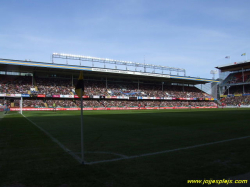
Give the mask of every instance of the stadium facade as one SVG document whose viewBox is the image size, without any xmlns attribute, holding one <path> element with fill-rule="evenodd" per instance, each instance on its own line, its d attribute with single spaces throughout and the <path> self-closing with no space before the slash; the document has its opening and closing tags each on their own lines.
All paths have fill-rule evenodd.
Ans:
<svg viewBox="0 0 250 187">
<path fill-rule="evenodd" d="M 185 108 L 192 103 L 192 107 L 215 107 L 214 102 L 216 99 L 200 90 L 196 88 L 197 85 L 211 83 L 218 84 L 218 80 L 186 76 L 186 71 L 183 77 L 178 75 L 178 71 L 183 72 L 183 69 L 176 68 L 177 75 L 166 74 L 162 71 L 161 73 L 152 72 L 142 71 L 133 71 L 126 69 L 122 69 L 76 65 L 63 64 L 39 62 L 23 60 L 0 59 L 1 86 L 0 91 L 0 101 L 8 100 L 12 110 L 19 110 L 19 106 L 18 101 L 22 98 L 28 102 L 42 102 L 39 107 L 35 106 L 25 108 L 28 109 L 45 110 L 49 109 L 52 110 L 48 103 L 65 101 L 65 103 L 74 102 L 72 107 L 65 107 L 61 106 L 57 109 L 79 110 L 78 104 L 79 104 L 78 97 L 74 92 L 74 86 L 77 80 L 80 71 L 84 71 L 84 79 L 86 87 L 86 92 L 83 97 L 86 104 L 85 110 L 102 109 L 138 109 L 138 107 L 142 109 L 161 108 Z M 90 102 L 94 106 L 87 107 Z M 117 104 L 118 100 L 122 105 Z M 100 106 L 94 107 L 95 104 Z M 208 105 L 205 103 L 211 103 Z"/>
<path fill-rule="evenodd" d="M 220 98 L 220 102 L 226 106 L 236 107 L 237 106 L 249 106 L 250 104 L 250 60 L 245 60 L 247 61 L 236 62 L 221 66 L 216 67 L 220 72 L 220 76 L 223 81 L 222 80 L 218 87 Z"/>
</svg>

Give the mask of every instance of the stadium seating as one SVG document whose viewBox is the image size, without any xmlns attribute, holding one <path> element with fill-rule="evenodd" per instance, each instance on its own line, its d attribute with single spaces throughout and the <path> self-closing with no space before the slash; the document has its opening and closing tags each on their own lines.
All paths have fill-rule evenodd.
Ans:
<svg viewBox="0 0 250 187">
<path fill-rule="evenodd" d="M 225 95 L 229 95 L 225 98 L 222 98 L 221 101 L 224 105 L 231 106 L 236 106 L 240 104 L 243 105 L 250 105 L 250 85 L 248 84 L 244 84 L 244 94 L 243 91 L 243 85 L 240 85 L 230 86 L 229 90 L 226 90 L 224 94 Z"/>
<path fill-rule="evenodd" d="M 95 95 L 118 96 L 134 96 L 157 97 L 165 97 L 188 98 L 200 98 L 211 97 L 195 87 L 181 86 L 174 86 L 172 85 L 164 86 L 164 90 L 162 92 L 162 85 L 150 84 L 140 84 L 139 89 L 137 83 L 123 82 L 116 82 L 112 80 L 108 83 L 107 88 L 104 81 L 92 80 L 85 80 L 85 95 Z M 0 82 L 0 93 L 13 94 L 45 94 L 46 96 L 61 95 L 70 95 L 74 94 L 74 85 L 70 79 L 46 78 L 35 78 L 33 85 L 32 84 L 32 77 L 16 76 L 14 78 L 11 76 L 5 76 L 4 79 L 2 75 Z"/>
<path fill-rule="evenodd" d="M 233 96 L 225 98 L 224 98 L 222 102 L 227 106 L 238 106 L 239 104 L 244 105 L 250 105 L 250 95 L 245 95 L 247 96 Z"/>
<path fill-rule="evenodd" d="M 13 94 L 27 94 L 30 89 L 32 86 L 32 78 L 29 76 L 23 76 L 21 77 L 17 76 L 13 76 L 1 75 L 0 78 L 0 93 Z"/>
<path fill-rule="evenodd" d="M 224 93 L 224 95 L 229 95 L 240 94 L 250 94 L 250 86 L 249 84 L 245 84 L 247 85 L 244 85 L 244 93 L 243 92 L 243 85 L 240 85 L 230 86 L 228 91 L 228 88 Z"/>
<path fill-rule="evenodd" d="M 201 102 L 195 101 L 197 102 L 179 101 L 132 101 L 124 100 L 126 101 L 116 100 L 84 100 L 83 103 L 83 107 L 86 108 L 104 107 L 108 108 L 113 107 L 139 107 L 137 106 L 144 107 L 187 107 L 190 105 L 196 107 L 211 106 L 215 106 L 215 102 L 204 102 L 206 101 Z M 71 99 L 63 100 L 49 100 L 25 99 L 23 102 L 23 107 L 26 108 L 26 107 L 31 108 L 48 108 L 46 107 L 52 108 L 54 102 L 58 108 L 80 108 L 80 100 L 69 100 Z M 19 107 L 20 101 L 21 100 L 15 100 L 14 103 L 15 103 L 15 107 Z"/>
<path fill-rule="evenodd" d="M 250 71 L 246 71 L 248 72 L 244 72 L 242 75 L 242 72 L 234 73 L 230 74 L 225 80 L 224 83 L 229 84 L 235 84 L 239 83 L 248 82 L 250 81 Z M 244 77 L 243 75 L 244 73 Z"/>
<path fill-rule="evenodd" d="M 84 80 L 85 88 L 84 95 L 88 96 L 89 99 L 84 99 L 83 104 L 85 108 L 90 107 L 136 107 L 140 106 L 149 107 L 159 106 L 170 107 L 180 107 L 192 105 L 193 106 L 209 106 L 214 105 L 214 102 L 206 101 L 200 101 L 200 98 L 204 99 L 212 97 L 193 86 L 180 86 L 167 84 L 162 87 L 162 84 L 158 82 L 145 82 L 140 84 L 126 80 L 121 80 L 109 79 L 109 81 L 99 79 L 87 78 Z M 72 83 L 72 79 L 66 78 L 59 78 L 51 77 L 47 78 L 41 77 L 35 77 L 32 82 L 32 76 L 18 76 L 0 75 L 0 94 L 29 94 L 29 98 L 24 98 L 23 103 L 23 107 L 41 108 L 48 107 L 52 107 L 55 102 L 57 107 L 71 108 L 80 107 L 80 100 L 74 100 L 76 79 Z M 175 101 L 156 101 L 144 100 L 132 101 L 115 99 L 117 100 L 107 99 L 99 100 L 99 97 L 93 99 L 93 96 L 105 96 L 108 98 L 122 96 L 127 97 L 142 97 L 157 98 L 159 99 L 164 97 L 171 98 L 175 98 Z M 52 97 L 56 95 L 71 95 L 72 97 L 67 99 L 61 98 L 56 99 Z M 19 107 L 20 103 L 20 99 L 15 99 L 12 103 L 12 107 Z M 185 98 L 191 101 L 180 101 L 185 100 Z"/>
</svg>

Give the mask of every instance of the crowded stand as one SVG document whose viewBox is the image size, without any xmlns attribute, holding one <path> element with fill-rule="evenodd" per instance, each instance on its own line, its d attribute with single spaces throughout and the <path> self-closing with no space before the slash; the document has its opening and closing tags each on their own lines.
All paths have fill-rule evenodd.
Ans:
<svg viewBox="0 0 250 187">
<path fill-rule="evenodd" d="M 70 100 L 52 100 L 48 99 L 48 100 L 29 99 L 25 99 L 24 101 L 23 99 L 22 107 L 41 108 L 52 108 L 54 103 L 55 103 L 58 108 L 62 108 L 66 107 L 69 108 L 73 108 L 77 107 L 76 103 L 74 101 Z M 20 107 L 20 100 L 14 100 L 14 107 Z"/>
<path fill-rule="evenodd" d="M 72 95 L 74 90 L 74 86 L 70 85 L 70 81 L 69 79 L 63 80 L 65 79 L 46 78 L 36 78 L 36 84 L 37 90 L 34 92 L 33 93 L 49 95 Z"/>
<path fill-rule="evenodd" d="M 83 100 L 83 107 L 86 108 L 95 108 L 102 107 L 106 108 L 115 107 L 144 107 L 142 108 L 151 107 L 187 107 L 190 105 L 194 107 L 212 106 L 216 106 L 214 102 L 199 102 L 177 101 L 133 101 L 123 100 L 125 101 L 117 100 Z M 53 108 L 53 104 L 55 103 L 56 107 L 59 108 L 80 108 L 80 100 L 37 100 L 33 100 L 27 99 L 23 101 L 23 107 L 40 108 Z M 14 100 L 15 105 L 13 106 L 16 107 L 20 107 L 20 100 Z"/>
<path fill-rule="evenodd" d="M 108 87 L 106 91 L 104 87 L 104 93 L 105 93 L 112 96 L 135 96 L 156 97 L 167 97 L 186 98 L 190 98 L 197 97 L 201 98 L 207 96 L 202 91 L 195 87 L 182 86 L 178 86 L 168 85 L 163 87 L 163 89 L 162 90 L 162 85 L 150 84 L 140 84 L 139 89 L 137 84 L 124 83 L 122 82 L 116 83 L 112 82 L 111 84 L 108 84 Z"/>
<path fill-rule="evenodd" d="M 106 107 L 137 107 L 137 106 L 146 108 L 147 107 L 187 107 L 190 105 L 195 107 L 196 106 L 214 106 L 214 102 L 197 102 L 179 101 L 104 101 L 103 104 Z"/>
<path fill-rule="evenodd" d="M 32 77 L 30 76 L 21 76 L 23 77 L 18 76 L 14 76 L 0 75 L 0 93 L 13 94 L 27 94 L 32 86 Z"/>
<path fill-rule="evenodd" d="M 250 94 L 250 84 L 245 84 L 247 85 L 243 85 L 229 86 L 231 87 L 227 89 L 224 93 L 224 95 L 240 94 L 246 94 Z M 244 89 L 244 93 L 243 92 Z"/>
<path fill-rule="evenodd" d="M 248 84 L 249 85 L 243 85 L 232 86 L 228 89 L 225 91 L 224 95 L 225 97 L 220 100 L 223 105 L 228 106 L 236 106 L 241 105 L 246 106 L 250 105 L 250 85 Z M 244 86 L 244 89 L 243 88 L 243 86 Z"/>
<path fill-rule="evenodd" d="M 249 106 L 250 104 L 250 71 L 243 71 L 245 72 L 241 72 L 233 73 L 229 74 L 227 78 L 225 80 L 223 85 L 227 85 L 227 88 L 223 94 L 221 99 L 220 100 L 222 106 Z"/>
<path fill-rule="evenodd" d="M 230 74 L 230 76 L 228 77 L 229 81 L 228 79 L 227 84 L 234 84 L 246 82 L 250 82 L 250 71 L 248 71 L 243 73 L 241 72 Z"/>
<path fill-rule="evenodd" d="M 84 94 L 85 98 L 83 101 L 83 108 L 95 108 L 102 107 L 100 108 L 119 107 L 141 107 L 145 108 L 150 107 L 186 107 L 191 106 L 198 107 L 207 106 L 205 107 L 215 106 L 215 102 L 203 100 L 210 100 L 211 96 L 205 93 L 193 86 L 172 85 L 169 83 L 164 85 L 160 82 L 141 82 L 139 83 L 126 80 L 122 80 L 118 81 L 114 79 L 94 79 L 89 77 L 84 79 Z M 0 75 L 0 94 L 8 96 L 18 95 L 24 97 L 22 105 L 23 108 L 53 108 L 54 104 L 58 108 L 80 108 L 80 100 L 76 98 L 75 86 L 77 79 L 51 77 L 23 76 Z M 20 107 L 20 99 L 15 98 L 11 103 L 11 107 L 16 108 Z M 133 97 L 137 100 L 133 101 L 128 98 Z M 148 99 L 149 100 L 137 99 L 139 97 Z M 4 103 L 3 99 L 0 100 L 0 104 Z M 163 101 L 165 97 L 168 101 Z M 124 97 L 123 99 L 119 99 L 119 97 Z M 157 98 L 157 101 L 151 100 Z M 104 97 L 101 100 L 100 97 Z M 63 98 L 64 96 L 68 99 Z"/>
<path fill-rule="evenodd" d="M 140 84 L 139 89 L 137 84 L 133 84 L 128 82 L 115 82 L 109 81 L 106 85 L 105 81 L 89 80 L 85 80 L 85 88 L 84 95 L 95 95 L 118 96 L 133 96 L 156 97 L 164 97 L 187 98 L 202 98 L 209 97 L 209 95 L 203 92 L 196 87 L 182 86 L 168 85 L 163 87 L 163 90 L 161 84 Z M 47 96 L 60 95 L 75 95 L 74 85 L 70 79 L 46 78 L 35 78 L 33 85 L 32 84 L 31 77 L 22 76 L 18 77 L 6 76 L 8 78 L 1 78 L 0 83 L 0 93 L 13 94 L 29 94 L 27 93 L 36 94 L 43 94 Z"/>
<path fill-rule="evenodd" d="M 224 105 L 229 106 L 237 106 L 241 105 L 246 106 L 250 105 L 250 95 L 245 95 L 247 96 L 234 96 L 223 98 L 221 101 Z"/>
</svg>

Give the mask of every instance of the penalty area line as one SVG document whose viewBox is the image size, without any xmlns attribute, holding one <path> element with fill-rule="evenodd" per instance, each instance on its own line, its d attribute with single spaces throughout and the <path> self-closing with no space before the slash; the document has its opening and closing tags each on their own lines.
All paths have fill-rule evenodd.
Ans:
<svg viewBox="0 0 250 187">
<path fill-rule="evenodd" d="M 180 148 L 170 150 L 166 150 L 158 152 L 149 153 L 137 155 L 132 156 L 128 156 L 121 158 L 105 160 L 89 162 L 87 164 L 91 165 L 92 164 L 104 163 L 108 162 L 112 162 L 116 161 L 132 159 L 142 157 L 156 155 L 165 153 L 174 152 L 178 151 L 191 149 L 201 147 L 212 145 L 218 144 L 226 142 L 230 142 L 231 141 L 245 139 L 250 138 L 250 136 L 246 136 L 242 137 L 235 138 L 224 140 L 213 142 L 201 144 Z"/>
<path fill-rule="evenodd" d="M 69 154 L 80 163 L 82 163 L 82 159 L 71 151 L 55 138 L 45 130 L 39 126 L 31 120 L 22 114 L 21 114 L 22 116 L 34 125 L 43 132 L 54 142 L 60 146 L 58 147 L 60 147 L 66 152 Z"/>
</svg>

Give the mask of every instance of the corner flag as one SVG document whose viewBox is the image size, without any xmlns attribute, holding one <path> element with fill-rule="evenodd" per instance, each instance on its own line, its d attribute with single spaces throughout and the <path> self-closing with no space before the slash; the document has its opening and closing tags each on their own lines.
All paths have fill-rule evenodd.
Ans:
<svg viewBox="0 0 250 187">
<path fill-rule="evenodd" d="M 81 89 L 83 94 L 84 90 L 84 86 L 83 75 L 83 71 L 81 71 L 79 76 L 78 81 L 75 88 L 75 91 L 79 98 L 83 97 L 82 96 L 81 91 Z"/>
<path fill-rule="evenodd" d="M 83 130 L 84 132 L 83 123 L 83 98 L 82 98 L 84 90 L 83 72 L 84 71 L 81 71 L 79 76 L 78 81 L 76 85 L 75 90 L 76 94 L 77 94 L 81 101 L 81 163 L 84 164 L 84 135 Z"/>
</svg>

